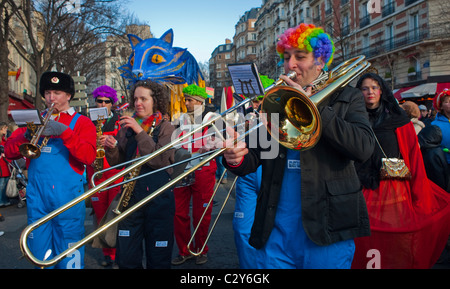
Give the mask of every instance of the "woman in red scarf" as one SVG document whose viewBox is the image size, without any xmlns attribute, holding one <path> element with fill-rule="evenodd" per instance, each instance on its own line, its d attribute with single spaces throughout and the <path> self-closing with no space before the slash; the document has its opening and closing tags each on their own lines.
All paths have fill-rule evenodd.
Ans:
<svg viewBox="0 0 450 289">
<path fill-rule="evenodd" d="M 369 214 L 371 230 L 371 236 L 355 239 L 356 249 L 352 268 L 431 268 L 439 257 L 445 245 L 450 232 L 450 197 L 446 192 L 428 179 L 426 173 L 422 157 L 414 127 L 404 111 L 399 106 L 392 93 L 384 81 L 377 74 L 369 73 L 362 76 L 356 85 L 362 91 L 373 130 L 379 143 L 375 148 L 371 158 L 364 163 L 357 165 L 357 171 L 363 186 L 363 191 Z M 403 159 L 411 174 L 411 178 L 394 178 L 384 179 L 380 178 L 382 159 L 386 157 L 391 158 L 398 158 Z"/>
<path fill-rule="evenodd" d="M 121 128 L 116 137 L 108 136 L 105 142 L 105 147 L 107 162 L 112 166 L 135 158 L 137 154 L 143 156 L 154 152 L 170 142 L 174 128 L 170 122 L 163 120 L 162 116 L 167 112 L 169 101 L 168 90 L 164 87 L 149 80 L 136 82 L 132 90 L 133 100 L 130 105 L 135 111 L 134 116 L 122 116 L 120 120 Z M 145 240 L 146 268 L 170 268 L 173 244 L 173 235 L 174 201 L 173 190 L 169 190 L 119 223 L 118 230 L 116 261 L 120 268 L 142 268 L 144 254 L 142 244 Z M 137 180 L 127 208 L 132 206 L 168 182 L 170 178 L 171 168 L 147 176 Z M 173 158 L 173 151 L 170 150 L 151 160 L 140 168 L 139 175 L 168 166 Z"/>
</svg>

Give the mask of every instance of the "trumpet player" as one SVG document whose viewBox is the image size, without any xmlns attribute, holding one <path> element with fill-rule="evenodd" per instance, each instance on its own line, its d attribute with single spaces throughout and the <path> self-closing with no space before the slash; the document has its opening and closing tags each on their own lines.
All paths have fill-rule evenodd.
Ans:
<svg viewBox="0 0 450 289">
<path fill-rule="evenodd" d="M 263 150 L 260 146 L 250 147 L 244 142 L 239 142 L 234 146 L 231 138 L 224 143 L 228 148 L 224 154 L 224 164 L 232 173 L 241 176 L 254 172 L 262 164 L 262 180 L 257 202 L 249 243 L 255 248 L 253 268 L 350 268 L 355 250 L 353 238 L 370 235 L 370 229 L 367 210 L 353 161 L 363 161 L 371 156 L 375 142 L 371 132 L 362 94 L 357 90 L 345 85 L 320 103 L 317 108 L 322 120 L 322 134 L 317 144 L 310 149 L 301 151 L 288 149 L 280 145 L 277 156 L 261 158 Z M 277 50 L 284 65 L 285 72 L 296 71 L 297 77 L 293 80 L 280 75 L 287 85 L 296 88 L 309 98 L 313 89 L 309 86 L 324 73 L 332 63 L 334 47 L 331 37 L 320 28 L 313 25 L 303 23 L 296 27 L 287 29 L 279 38 Z M 227 128 L 230 134 L 235 133 Z"/>
<path fill-rule="evenodd" d="M 69 104 L 75 93 L 74 82 L 70 75 L 59 72 L 49 71 L 42 74 L 39 84 L 39 92 L 44 97 L 47 107 L 52 107 L 52 115 L 41 135 L 49 138 L 47 144 L 41 148 L 41 153 L 38 158 L 27 159 L 28 175 L 27 198 L 27 213 L 28 225 L 84 193 L 83 182 L 83 175 L 86 165 L 91 165 L 95 158 L 96 152 L 96 129 L 92 122 L 86 117 L 77 113 Z M 35 256 L 40 259 L 51 258 L 65 250 L 72 244 L 82 239 L 84 235 L 84 220 L 86 212 L 84 203 L 79 203 L 56 218 L 35 230 L 28 240 L 29 247 Z M 15 130 L 5 145 L 5 153 L 9 159 L 17 159 L 22 157 L 19 149 L 20 145 L 29 142 L 33 133 L 26 127 Z M 84 246 L 55 266 L 57 268 L 84 268 Z M 49 113 L 47 109 L 43 114 Z"/>
<path fill-rule="evenodd" d="M 108 136 L 116 136 L 120 129 L 119 116 L 117 113 L 111 110 L 112 106 L 118 101 L 116 90 L 111 87 L 106 85 L 102 85 L 94 90 L 92 94 L 95 100 L 97 108 L 106 107 L 107 109 L 107 116 L 102 120 L 94 121 L 94 125 L 100 126 L 100 135 L 97 140 L 98 144 L 97 150 L 105 147 L 105 141 Z M 92 208 L 93 208 L 98 224 L 101 221 L 114 197 L 120 192 L 120 187 L 118 186 L 105 191 L 98 192 L 91 197 Z M 105 157 L 97 158 L 93 165 L 87 167 L 87 175 L 89 181 L 93 173 L 98 170 L 106 169 L 110 167 Z M 101 264 L 103 266 L 115 265 L 115 248 L 102 248 L 104 259 Z M 99 184 L 117 173 L 121 170 L 113 169 L 103 173 L 101 177 L 95 179 L 95 183 Z M 119 178 L 115 183 L 121 182 L 123 178 Z"/>
</svg>

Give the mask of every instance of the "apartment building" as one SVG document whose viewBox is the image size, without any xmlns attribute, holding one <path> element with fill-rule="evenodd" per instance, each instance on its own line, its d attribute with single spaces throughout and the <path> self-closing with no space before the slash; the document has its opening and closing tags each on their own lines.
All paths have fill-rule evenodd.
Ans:
<svg viewBox="0 0 450 289">
<path fill-rule="evenodd" d="M 250 10 L 245 12 L 245 14 L 240 18 L 238 22 L 235 26 L 235 34 L 233 38 L 234 47 L 235 51 L 234 53 L 236 57 L 236 62 L 254 62 L 256 58 L 257 30 L 255 26 L 256 18 L 259 8 L 253 8 Z"/>
<path fill-rule="evenodd" d="M 219 106 L 223 88 L 227 87 L 232 85 L 231 80 L 228 69 L 227 64 L 236 62 L 236 58 L 234 54 L 235 50 L 232 41 L 229 39 L 225 39 L 225 44 L 222 44 L 215 48 L 209 60 L 210 81 L 208 86 L 215 88 L 214 94 L 213 105 Z"/>
<path fill-rule="evenodd" d="M 367 0 L 363 1 L 349 0 L 311 0 L 310 5 L 314 24 L 322 26 L 335 40 L 336 51 L 334 64 L 358 55 L 365 55 L 377 70 L 379 75 L 385 78 L 395 92 L 397 98 L 401 100 L 401 92 L 425 83 L 437 83 L 437 91 L 431 91 L 425 96 L 414 99 L 419 101 L 429 99 L 450 81 L 450 71 L 448 53 L 450 49 L 449 22 L 450 3 L 442 1 L 426 0 Z"/>
</svg>

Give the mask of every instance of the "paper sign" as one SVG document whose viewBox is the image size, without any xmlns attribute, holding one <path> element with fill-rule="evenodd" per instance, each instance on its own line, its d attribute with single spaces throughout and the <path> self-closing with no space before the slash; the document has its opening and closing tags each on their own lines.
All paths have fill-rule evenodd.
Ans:
<svg viewBox="0 0 450 289">
<path fill-rule="evenodd" d="M 233 85 L 235 89 L 235 93 L 243 95 L 247 97 L 257 95 L 264 95 L 264 90 L 261 82 L 259 76 L 257 68 L 254 63 L 242 63 L 237 64 L 228 64 L 228 70 L 229 70 Z"/>
<path fill-rule="evenodd" d="M 41 125 L 42 123 L 40 114 L 38 110 L 36 109 L 25 109 L 21 110 L 11 110 L 10 112 L 13 119 L 16 124 L 20 127 L 20 126 L 24 126 L 28 123 L 32 123 L 36 125 Z"/>
<path fill-rule="evenodd" d="M 106 107 L 102 107 L 100 108 L 91 108 L 89 111 L 91 120 L 94 121 L 98 120 L 99 118 L 99 117 L 103 119 L 107 119 L 108 113 L 108 111 Z"/>
</svg>

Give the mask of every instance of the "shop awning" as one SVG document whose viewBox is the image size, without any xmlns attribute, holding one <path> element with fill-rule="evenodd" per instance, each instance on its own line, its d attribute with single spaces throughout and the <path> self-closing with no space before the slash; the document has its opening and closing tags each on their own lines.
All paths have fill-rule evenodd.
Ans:
<svg viewBox="0 0 450 289">
<path fill-rule="evenodd" d="M 411 87 L 406 87 L 393 90 L 394 97 L 398 100 L 401 100 L 402 98 L 401 93 L 410 89 L 414 88 L 414 86 L 409 86 Z"/>
<path fill-rule="evenodd" d="M 26 100 L 17 98 L 10 95 L 9 97 L 8 114 L 9 116 L 11 110 L 30 109 L 31 109 L 35 108 L 33 104 Z"/>
<path fill-rule="evenodd" d="M 435 95 L 440 93 L 444 88 L 449 88 L 450 90 L 450 83 L 438 83 L 434 82 L 432 83 L 426 83 L 412 88 L 408 90 L 404 91 L 400 93 L 402 98 L 417 98 L 427 96 L 434 97 Z"/>
</svg>

